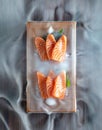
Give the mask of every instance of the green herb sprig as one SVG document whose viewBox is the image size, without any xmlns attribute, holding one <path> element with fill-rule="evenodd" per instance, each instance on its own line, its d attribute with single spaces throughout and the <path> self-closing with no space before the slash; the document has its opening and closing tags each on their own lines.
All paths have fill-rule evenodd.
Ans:
<svg viewBox="0 0 102 130">
<path fill-rule="evenodd" d="M 70 88 L 71 84 L 71 82 L 67 74 L 66 76 L 66 87 L 69 88 Z"/>
<path fill-rule="evenodd" d="M 62 29 L 61 28 L 58 32 L 58 33 L 63 34 L 64 30 Z"/>
<path fill-rule="evenodd" d="M 62 29 L 58 30 L 60 31 L 54 32 L 52 33 L 54 36 L 56 40 L 57 42 L 58 40 L 63 34 L 64 30 Z"/>
</svg>

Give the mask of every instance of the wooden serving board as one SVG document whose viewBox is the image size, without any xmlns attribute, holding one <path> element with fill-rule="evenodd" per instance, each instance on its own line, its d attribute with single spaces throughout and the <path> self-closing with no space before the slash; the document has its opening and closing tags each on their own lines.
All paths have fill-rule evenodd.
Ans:
<svg viewBox="0 0 102 130">
<path fill-rule="evenodd" d="M 27 112 L 42 113 L 53 113 L 51 112 L 63 113 L 76 112 L 76 22 L 53 22 L 34 22 L 32 21 L 27 23 L 27 86 L 26 90 L 27 100 Z M 65 70 L 68 73 L 70 73 L 71 86 L 68 89 L 68 95 L 62 100 L 57 100 L 57 105 L 54 107 L 46 105 L 45 100 L 42 99 L 38 88 L 36 72 L 39 71 L 46 74 L 48 73 L 51 68 L 53 70 L 57 73 L 61 71 L 61 70 Z M 43 62 L 40 60 L 35 47 L 34 46 L 34 40 L 36 36 L 42 36 L 49 32 L 48 31 L 49 29 L 52 30 L 57 31 L 61 29 L 65 30 L 64 31 L 64 34 L 67 36 L 68 42 L 67 54 L 68 56 L 64 62 L 60 64 L 56 63 L 48 62 Z"/>
</svg>

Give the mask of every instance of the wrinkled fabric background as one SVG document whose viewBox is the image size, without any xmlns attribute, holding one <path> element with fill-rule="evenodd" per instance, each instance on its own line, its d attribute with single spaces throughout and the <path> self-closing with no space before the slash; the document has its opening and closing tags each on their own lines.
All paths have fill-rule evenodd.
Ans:
<svg viewBox="0 0 102 130">
<path fill-rule="evenodd" d="M 92 0 L 0 0 L 0 130 L 102 130 L 102 69 L 102 11 L 102 0 L 96 0 L 98 1 Z M 25 91 L 27 82 L 26 81 L 26 22 L 30 20 L 43 21 L 73 20 L 77 21 L 77 112 L 72 114 L 54 114 L 50 115 L 44 114 L 27 114 L 25 111 L 26 98 Z"/>
</svg>

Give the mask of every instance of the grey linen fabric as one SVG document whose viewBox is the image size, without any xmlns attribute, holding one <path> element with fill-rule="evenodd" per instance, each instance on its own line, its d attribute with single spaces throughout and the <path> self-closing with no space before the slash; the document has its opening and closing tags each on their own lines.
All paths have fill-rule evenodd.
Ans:
<svg viewBox="0 0 102 130">
<path fill-rule="evenodd" d="M 96 0 L 98 1 L 90 0 L 0 0 L 0 130 L 101 130 L 102 128 L 102 68 L 102 0 Z M 50 115 L 44 114 L 27 114 L 25 110 L 26 100 L 26 96 L 25 92 L 26 86 L 26 29 L 26 22 L 30 20 L 39 21 L 60 21 L 58 20 L 64 21 L 73 20 L 77 21 L 77 112 L 72 114 L 54 114 Z"/>
</svg>

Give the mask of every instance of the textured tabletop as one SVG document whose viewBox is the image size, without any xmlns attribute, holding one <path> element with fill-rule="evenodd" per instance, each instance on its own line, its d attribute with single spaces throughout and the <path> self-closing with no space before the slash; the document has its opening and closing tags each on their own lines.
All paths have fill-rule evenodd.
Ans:
<svg viewBox="0 0 102 130">
<path fill-rule="evenodd" d="M 101 124 L 102 118 L 102 12 L 102 0 L 96 0 L 98 1 L 90 0 L 0 0 L 0 130 L 102 130 L 102 122 Z M 76 87 L 77 95 L 77 112 L 72 114 L 53 114 L 49 115 L 45 114 L 38 114 L 26 113 L 25 109 L 26 103 L 26 84 L 27 86 L 26 77 L 26 24 L 28 20 L 41 21 L 70 21 L 72 20 L 77 21 L 77 44 L 76 48 L 77 48 L 76 52 L 77 58 L 77 89 Z"/>
</svg>

